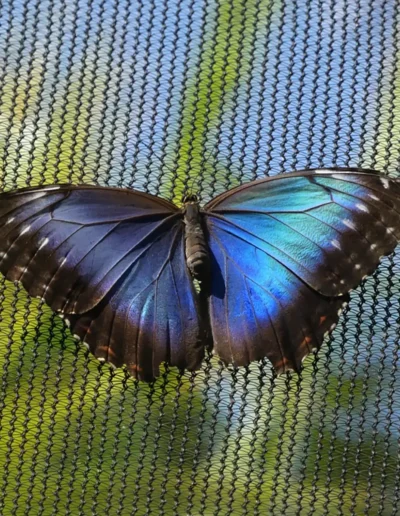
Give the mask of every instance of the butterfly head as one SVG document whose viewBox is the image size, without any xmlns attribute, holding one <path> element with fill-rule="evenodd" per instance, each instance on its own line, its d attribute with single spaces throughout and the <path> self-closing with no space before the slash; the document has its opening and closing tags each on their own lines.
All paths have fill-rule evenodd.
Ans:
<svg viewBox="0 0 400 516">
<path fill-rule="evenodd" d="M 185 204 L 198 203 L 198 198 L 196 195 L 192 194 L 186 194 L 182 199 L 182 203 Z"/>
</svg>

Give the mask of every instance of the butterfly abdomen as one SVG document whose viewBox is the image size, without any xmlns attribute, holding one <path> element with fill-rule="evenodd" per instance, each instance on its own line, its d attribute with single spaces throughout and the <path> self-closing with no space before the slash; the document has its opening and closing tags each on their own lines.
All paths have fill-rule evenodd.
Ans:
<svg viewBox="0 0 400 516">
<path fill-rule="evenodd" d="M 186 263 L 193 278 L 202 281 L 206 279 L 209 268 L 209 254 L 205 236 L 201 221 L 199 204 L 196 202 L 186 202 L 184 209 L 185 237 L 185 247 Z"/>
</svg>

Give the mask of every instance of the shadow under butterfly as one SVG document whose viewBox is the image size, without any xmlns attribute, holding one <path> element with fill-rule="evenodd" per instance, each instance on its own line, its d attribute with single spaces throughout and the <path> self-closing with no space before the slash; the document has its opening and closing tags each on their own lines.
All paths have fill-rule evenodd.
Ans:
<svg viewBox="0 0 400 516">
<path fill-rule="evenodd" d="M 42 298 L 55 311 L 64 316 L 74 335 L 83 340 L 97 358 L 117 366 L 125 365 L 135 378 L 148 381 L 158 376 L 162 361 L 182 369 L 194 370 L 200 367 L 206 347 L 212 347 L 224 363 L 239 366 L 267 357 L 278 373 L 300 369 L 302 361 L 309 353 L 319 348 L 325 335 L 333 330 L 350 291 L 378 266 L 380 259 L 394 250 L 400 238 L 400 182 L 369 170 L 347 169 L 322 169 L 296 172 L 250 182 L 219 195 L 201 209 L 194 196 L 186 198 L 182 209 L 163 199 L 133 190 L 92 186 L 55 185 L 23 189 L 0 195 L 0 270 L 9 280 L 21 282 L 30 295 Z M 198 293 L 193 279 L 199 280 L 201 287 Z"/>
</svg>

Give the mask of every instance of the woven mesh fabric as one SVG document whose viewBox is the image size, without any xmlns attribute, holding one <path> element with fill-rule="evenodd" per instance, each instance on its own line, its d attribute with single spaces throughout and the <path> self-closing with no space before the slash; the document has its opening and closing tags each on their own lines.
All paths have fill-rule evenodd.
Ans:
<svg viewBox="0 0 400 516">
<path fill-rule="evenodd" d="M 3 189 L 54 182 L 82 182 L 135 187 L 179 202 L 185 188 L 199 193 L 203 201 L 238 183 L 290 170 L 333 165 L 371 167 L 396 177 L 400 168 L 400 4 L 394 0 L 4 0 L 0 6 L 0 185 Z M 208 358 L 199 372 L 181 375 L 167 368 L 153 385 L 137 384 L 123 371 L 102 366 L 75 342 L 61 320 L 37 300 L 30 299 L 21 287 L 0 279 L 0 515 L 107 515 L 267 515 L 400 514 L 400 378 L 398 368 L 400 337 L 400 254 L 385 259 L 379 269 L 355 292 L 333 335 L 316 356 L 307 358 L 303 374 L 276 378 L 267 362 L 234 371 L 222 367 L 216 358 Z"/>
</svg>

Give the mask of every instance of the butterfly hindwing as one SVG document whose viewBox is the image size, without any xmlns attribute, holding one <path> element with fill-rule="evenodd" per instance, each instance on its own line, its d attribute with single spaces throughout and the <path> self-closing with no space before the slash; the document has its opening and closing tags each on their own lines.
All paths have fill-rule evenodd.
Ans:
<svg viewBox="0 0 400 516">
<path fill-rule="evenodd" d="M 184 243 L 181 230 L 177 227 L 165 232 L 152 244 L 150 252 L 132 266 L 105 300 L 86 314 L 79 316 L 68 316 L 72 331 L 80 337 L 97 357 L 110 362 L 117 367 L 125 364 L 133 376 L 149 381 L 157 376 L 160 364 L 165 361 L 182 369 L 192 370 L 198 368 L 204 355 L 204 345 L 193 284 L 185 266 Z"/>
<path fill-rule="evenodd" d="M 226 363 L 233 363 L 237 366 L 247 365 L 252 361 L 267 357 L 279 373 L 289 369 L 299 370 L 303 358 L 320 345 L 324 335 L 337 322 L 341 308 L 348 300 L 347 296 L 328 298 L 316 292 L 280 263 L 255 247 L 244 244 L 239 230 L 235 235 L 225 230 L 230 226 L 219 219 L 209 217 L 208 223 L 210 239 L 210 246 L 213 257 L 212 264 L 209 309 L 215 352 Z"/>
<path fill-rule="evenodd" d="M 41 297 L 54 310 L 64 315 L 75 334 L 85 341 L 96 356 L 119 366 L 125 364 L 135 377 L 148 380 L 158 375 L 159 365 L 164 361 L 181 368 L 194 369 L 200 365 L 204 353 L 195 290 L 185 263 L 183 223 L 181 214 L 175 206 L 161 199 L 134 191 L 113 188 L 56 186 L 28 189 L 0 195 L 0 270 L 8 279 L 21 282 L 30 295 Z"/>
<path fill-rule="evenodd" d="M 338 318 L 338 313 L 347 300 L 347 293 L 376 268 L 381 256 L 393 251 L 400 237 L 400 186 L 398 182 L 374 173 L 366 173 L 352 169 L 340 169 L 297 172 L 249 183 L 221 195 L 204 207 L 209 243 L 213 258 L 210 285 L 211 292 L 209 304 L 211 326 L 216 353 L 227 363 L 244 365 L 256 358 L 267 356 L 278 370 L 298 369 L 302 359 L 314 348 L 319 348 L 325 333 L 333 328 Z"/>
</svg>

